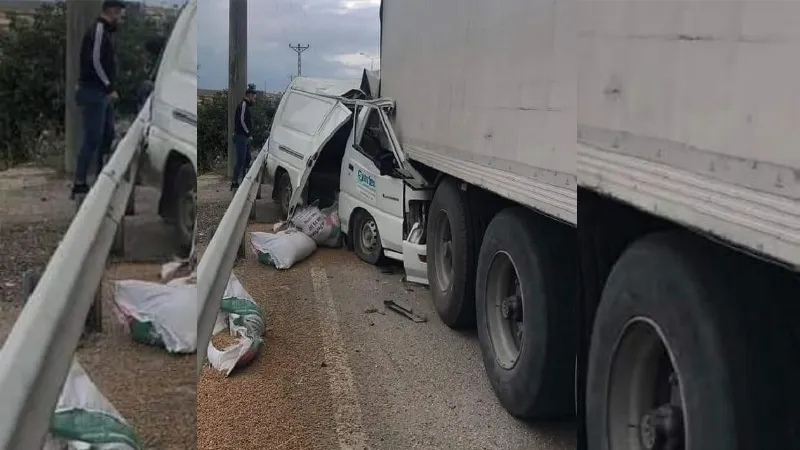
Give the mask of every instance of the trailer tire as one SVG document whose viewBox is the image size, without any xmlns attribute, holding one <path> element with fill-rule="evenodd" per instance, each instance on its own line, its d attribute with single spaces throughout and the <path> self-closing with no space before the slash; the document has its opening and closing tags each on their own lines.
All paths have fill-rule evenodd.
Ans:
<svg viewBox="0 0 800 450">
<path fill-rule="evenodd" d="M 486 230 L 478 259 L 476 286 L 477 325 L 484 366 L 493 389 L 500 402 L 509 413 L 518 418 L 560 418 L 574 415 L 574 365 L 577 324 L 575 308 L 577 296 L 574 280 L 577 272 L 577 263 L 574 251 L 563 251 L 574 247 L 574 231 L 553 223 L 522 208 L 514 207 L 502 211 L 494 217 Z"/>
<path fill-rule="evenodd" d="M 476 261 L 483 229 L 476 232 L 475 220 L 466 193 L 459 190 L 456 180 L 447 177 L 438 185 L 431 204 L 427 229 L 427 271 L 430 290 L 435 308 L 442 321 L 451 328 L 472 328 L 475 324 L 475 280 Z M 447 238 L 450 244 L 444 243 Z"/>
<path fill-rule="evenodd" d="M 786 368 L 788 339 L 775 339 L 773 329 L 782 332 L 771 303 L 754 296 L 767 294 L 769 288 L 754 288 L 752 271 L 740 266 L 747 262 L 730 252 L 685 232 L 663 232 L 642 238 L 627 249 L 614 266 L 606 282 L 596 314 L 590 343 L 586 398 L 586 425 L 589 450 L 616 450 L 648 447 L 634 444 L 668 438 L 690 443 L 686 450 L 742 450 L 791 447 L 791 425 L 786 425 L 787 417 L 796 415 L 784 398 L 793 390 L 785 380 L 793 370 Z"/>
</svg>

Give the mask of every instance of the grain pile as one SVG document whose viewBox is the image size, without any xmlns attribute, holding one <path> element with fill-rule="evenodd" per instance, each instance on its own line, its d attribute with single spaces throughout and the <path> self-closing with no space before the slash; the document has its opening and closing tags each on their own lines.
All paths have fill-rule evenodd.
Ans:
<svg viewBox="0 0 800 450">
<path fill-rule="evenodd" d="M 337 400 L 331 398 L 323 360 L 322 345 L 309 271 L 310 264 L 305 261 L 286 271 L 278 271 L 260 264 L 249 254 L 247 259 L 239 263 L 234 269 L 235 274 L 269 318 L 265 342 L 258 356 L 248 367 L 234 371 L 228 379 L 210 367 L 204 368 L 198 387 L 197 400 L 197 448 L 202 450 L 231 449 L 329 450 L 338 447 L 335 431 L 333 403 Z M 270 231 L 271 225 L 252 225 L 249 231 Z"/>
</svg>

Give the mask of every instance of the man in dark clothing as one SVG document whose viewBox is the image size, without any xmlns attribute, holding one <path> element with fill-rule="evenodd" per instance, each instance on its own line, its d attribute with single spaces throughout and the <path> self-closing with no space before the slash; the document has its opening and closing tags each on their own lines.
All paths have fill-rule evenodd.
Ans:
<svg viewBox="0 0 800 450">
<path fill-rule="evenodd" d="M 236 162 L 231 185 L 231 190 L 236 190 L 245 174 L 246 169 L 250 162 L 250 156 L 249 145 L 252 140 L 251 108 L 256 95 L 256 91 L 252 89 L 248 89 L 244 98 L 235 111 L 235 123 L 234 142 L 236 150 Z"/>
<path fill-rule="evenodd" d="M 109 152 L 114 138 L 114 120 L 111 102 L 119 98 L 114 85 L 116 74 L 116 61 L 111 36 L 115 31 L 125 8 L 125 1 L 108 0 L 103 2 L 101 13 L 97 20 L 87 31 L 83 37 L 80 54 L 80 74 L 75 99 L 82 112 L 82 144 L 77 160 L 72 195 L 87 193 L 89 189 L 87 183 L 87 174 L 93 158 L 97 159 L 98 173 L 102 167 L 103 154 Z"/>
</svg>

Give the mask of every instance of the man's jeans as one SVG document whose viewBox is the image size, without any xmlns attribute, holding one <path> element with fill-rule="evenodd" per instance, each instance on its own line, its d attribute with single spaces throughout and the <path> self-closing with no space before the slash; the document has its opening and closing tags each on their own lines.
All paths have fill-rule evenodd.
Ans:
<svg viewBox="0 0 800 450">
<path fill-rule="evenodd" d="M 238 185 L 246 174 L 247 167 L 250 165 L 249 139 L 243 135 L 234 135 L 234 142 L 236 150 L 236 161 L 234 175 L 232 182 Z"/>
<path fill-rule="evenodd" d="M 102 168 L 103 155 L 109 152 L 115 136 L 113 111 L 107 93 L 103 90 L 80 87 L 77 91 L 75 97 L 76 102 L 82 113 L 82 145 L 78 155 L 75 174 L 75 185 L 85 185 L 87 180 L 87 174 L 93 159 L 97 162 L 97 169 L 98 175 Z"/>
</svg>

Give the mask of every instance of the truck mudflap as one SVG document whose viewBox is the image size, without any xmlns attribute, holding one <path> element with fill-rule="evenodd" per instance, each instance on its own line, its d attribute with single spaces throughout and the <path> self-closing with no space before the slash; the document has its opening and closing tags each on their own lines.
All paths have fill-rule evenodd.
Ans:
<svg viewBox="0 0 800 450">
<path fill-rule="evenodd" d="M 420 222 L 416 222 L 412 227 L 407 237 L 403 242 L 402 246 L 403 254 L 403 262 L 407 281 L 424 285 L 428 285 L 426 253 L 426 243 L 420 243 L 424 234 L 424 229 Z"/>
</svg>

